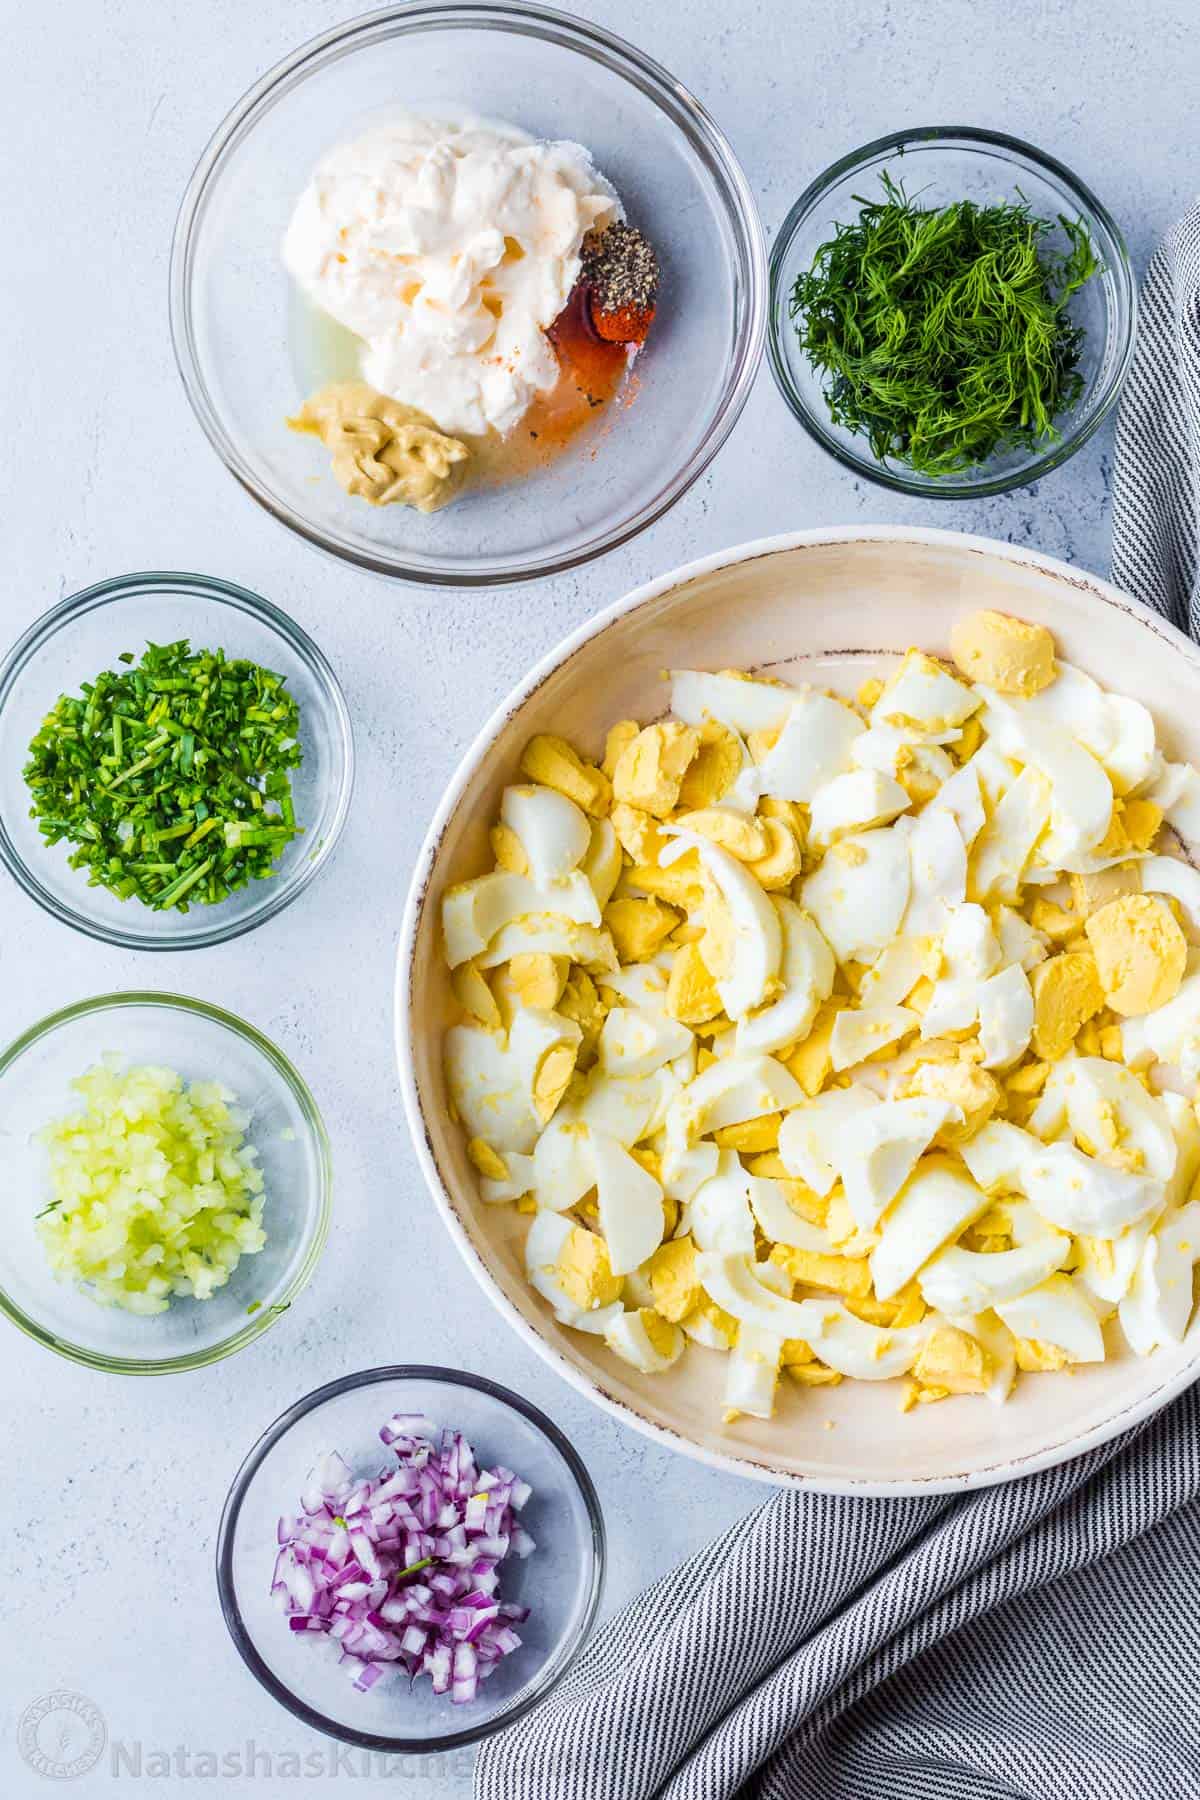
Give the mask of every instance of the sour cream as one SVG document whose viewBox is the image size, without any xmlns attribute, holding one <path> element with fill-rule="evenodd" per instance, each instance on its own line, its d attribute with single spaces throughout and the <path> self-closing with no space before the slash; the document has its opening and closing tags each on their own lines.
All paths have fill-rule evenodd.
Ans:
<svg viewBox="0 0 1200 1800">
<path fill-rule="evenodd" d="M 579 273 L 582 241 L 589 230 L 623 216 L 615 191 L 577 143 L 536 141 L 512 125 L 470 117 L 434 119 L 405 113 L 324 155 L 296 206 L 282 246 L 285 266 L 314 304 L 363 340 L 362 377 L 381 393 L 426 412 L 449 434 L 508 433 L 537 395 L 554 387 L 559 370 L 545 331 L 562 312 Z"/>
</svg>

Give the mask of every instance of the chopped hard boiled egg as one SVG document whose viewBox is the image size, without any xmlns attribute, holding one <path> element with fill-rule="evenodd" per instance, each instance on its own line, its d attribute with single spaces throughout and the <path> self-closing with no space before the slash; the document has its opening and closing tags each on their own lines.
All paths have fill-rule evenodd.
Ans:
<svg viewBox="0 0 1200 1800">
<path fill-rule="evenodd" d="M 949 663 L 916 648 L 848 698 L 734 671 L 676 671 L 666 717 L 614 721 L 599 764 L 552 734 L 530 741 L 489 833 L 495 867 L 446 890 L 441 925 L 458 1017 L 445 1035 L 446 1086 L 484 1202 L 529 1211 L 525 1273 L 562 1328 L 594 1333 L 640 1378 L 664 1376 L 684 1355 L 728 1359 L 714 1398 L 727 1423 L 801 1405 L 815 1386 L 906 1377 L 903 1407 L 969 1393 L 1004 1401 L 1017 1375 L 1179 1343 L 1192 1321 L 1194 1267 L 1200 1259 L 1200 1121 L 1200 872 L 1170 852 L 1173 831 L 1200 847 L 1200 772 L 1163 758 L 1150 712 L 1058 658 L 1046 627 L 987 610 L 955 623 Z"/>
</svg>

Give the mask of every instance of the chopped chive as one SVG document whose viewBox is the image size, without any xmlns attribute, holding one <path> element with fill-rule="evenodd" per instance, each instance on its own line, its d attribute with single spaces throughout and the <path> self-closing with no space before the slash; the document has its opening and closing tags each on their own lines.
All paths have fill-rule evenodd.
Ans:
<svg viewBox="0 0 1200 1800">
<path fill-rule="evenodd" d="M 291 771 L 301 763 L 298 708 L 281 675 L 244 660 L 230 661 L 223 651 L 193 651 L 186 639 L 167 645 L 148 645 L 135 667 L 133 652 L 121 652 L 119 672 L 105 671 L 72 695 L 61 695 L 31 745 L 24 775 L 31 794 L 31 814 L 47 844 L 70 843 L 70 866 L 86 871 L 89 884 L 158 909 L 198 902 L 209 905 L 274 872 L 275 861 L 298 832 L 291 794 Z M 272 810 L 263 811 L 263 792 L 271 798 Z"/>
</svg>

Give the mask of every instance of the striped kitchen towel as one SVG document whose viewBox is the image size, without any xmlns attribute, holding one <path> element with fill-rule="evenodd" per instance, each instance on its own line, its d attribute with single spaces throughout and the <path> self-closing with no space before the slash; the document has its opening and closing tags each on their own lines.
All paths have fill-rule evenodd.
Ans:
<svg viewBox="0 0 1200 1800">
<path fill-rule="evenodd" d="M 856 1500 L 786 1489 L 626 1606 L 595 1636 L 561 1686 L 526 1719 L 481 1748 L 474 1781 L 477 1800 L 1200 1800 L 1200 1389 L 1191 1389 L 1141 1427 L 1065 1466 L 967 1496 Z M 1200 473 L 1200 210 L 1175 229 L 1155 258 L 1143 291 L 1141 335 L 1118 427 L 1113 564 L 1117 583 L 1195 634 L 1200 632 L 1197 543 Z"/>
<path fill-rule="evenodd" d="M 1142 290 L 1138 342 L 1118 422 L 1114 490 L 1112 570 L 1115 584 L 1155 609 L 1184 631 L 1200 639 L 1200 247 L 1200 205 L 1164 239 L 1152 262 Z"/>
</svg>

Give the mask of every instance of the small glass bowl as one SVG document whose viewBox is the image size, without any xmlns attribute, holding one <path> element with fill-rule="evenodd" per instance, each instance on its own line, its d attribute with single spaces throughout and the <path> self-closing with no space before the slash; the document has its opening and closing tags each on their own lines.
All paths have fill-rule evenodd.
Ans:
<svg viewBox="0 0 1200 1800">
<path fill-rule="evenodd" d="M 692 95 L 654 61 L 587 20 L 512 0 L 507 4 L 409 4 L 371 12 L 308 42 L 257 82 L 219 126 L 189 184 L 175 229 L 170 282 L 171 331 L 180 375 L 201 425 L 226 467 L 258 504 L 311 544 L 374 573 L 426 584 L 485 586 L 548 575 L 584 562 L 633 537 L 673 505 L 707 467 L 740 416 L 760 363 L 766 323 L 766 260 L 760 220 L 751 190 L 725 138 Z M 621 195 L 631 219 L 653 238 L 663 268 L 662 304 L 626 389 L 552 462 L 521 480 L 475 489 L 431 517 L 401 505 L 374 507 L 341 491 L 320 445 L 287 429 L 284 418 L 334 373 L 334 359 L 284 270 L 280 248 L 293 209 L 322 153 L 404 106 L 426 113 L 461 108 L 518 125 L 539 138 L 584 144 Z"/>
<path fill-rule="evenodd" d="M 777 385 L 796 418 L 823 448 L 853 472 L 892 489 L 925 498 L 966 499 L 1001 493 L 1034 481 L 1070 458 L 1091 437 L 1117 401 L 1133 355 L 1137 290 L 1119 227 L 1094 194 L 1063 165 L 1028 144 L 1002 134 L 958 126 L 913 128 L 876 140 L 824 170 L 795 203 L 782 226 L 771 255 L 768 354 Z M 807 363 L 788 310 L 796 275 L 809 270 L 819 246 L 832 236 L 834 225 L 853 223 L 864 200 L 882 194 L 878 177 L 886 170 L 920 204 L 935 207 L 966 198 L 981 204 L 1025 198 L 1036 217 L 1080 219 L 1088 228 L 1102 268 L 1070 302 L 1070 316 L 1087 332 L 1081 358 L 1084 391 L 1073 412 L 1058 421 L 1059 435 L 1035 451 L 1012 450 L 996 455 L 975 468 L 942 477 L 922 476 L 890 458 L 881 462 L 874 457 L 865 438 L 831 422 L 821 374 Z M 1066 235 L 1057 226 L 1045 242 L 1055 251 L 1064 248 Z"/>
<path fill-rule="evenodd" d="M 6 1222 L 0 1241 L 0 1312 L 40 1343 L 79 1363 L 109 1372 L 139 1375 L 163 1374 L 198 1368 L 234 1353 L 267 1330 L 305 1287 L 319 1259 L 328 1229 L 332 1181 L 330 1146 L 320 1114 L 306 1084 L 284 1055 L 255 1029 L 227 1012 L 192 998 L 152 992 L 123 992 L 92 998 L 43 1018 L 0 1054 L 0 1162 L 5 1174 Z M 243 1257 L 227 1283 L 205 1301 L 179 1297 L 161 1314 L 144 1317 L 95 1301 L 83 1287 L 54 1276 L 34 1224 L 45 1190 L 46 1153 L 35 1137 L 42 1127 L 79 1109 L 81 1101 L 69 1084 L 111 1052 L 130 1064 L 166 1064 L 189 1081 L 220 1079 L 252 1116 L 246 1140 L 257 1150 L 266 1188 L 264 1249 Z"/>
<path fill-rule="evenodd" d="M 297 1401 L 268 1428 L 242 1464 L 227 1496 L 217 1541 L 216 1572 L 221 1607 L 236 1647 L 251 1672 L 277 1701 L 310 1726 L 357 1747 L 395 1755 L 448 1750 L 478 1741 L 511 1724 L 550 1692 L 570 1666 L 590 1630 L 599 1603 L 605 1566 L 605 1534 L 597 1495 L 579 1456 L 554 1424 L 522 1397 L 478 1375 L 419 1365 L 375 1368 L 334 1381 Z M 378 1431 L 395 1411 L 425 1413 L 435 1424 L 459 1430 L 474 1447 L 480 1466 L 503 1462 L 530 1483 L 534 1491 L 521 1516 L 537 1547 L 526 1560 L 509 1559 L 501 1568 L 501 1596 L 531 1607 L 519 1650 L 506 1657 L 470 1704 L 455 1706 L 422 1678 L 408 1688 L 402 1670 L 388 1674 L 365 1694 L 356 1690 L 340 1666 L 335 1643 L 290 1631 L 271 1590 L 279 1516 L 296 1511 L 306 1476 L 323 1451 L 338 1450 L 357 1475 L 374 1475 L 390 1463 Z"/>
<path fill-rule="evenodd" d="M 29 895 L 60 921 L 102 941 L 136 950 L 180 950 L 208 947 L 234 938 L 277 915 L 307 886 L 330 857 L 345 822 L 353 788 L 354 754 L 350 716 L 336 676 L 321 651 L 294 621 L 263 598 L 223 580 L 187 573 L 142 573 L 106 580 L 60 602 L 26 630 L 0 667 L 0 859 Z M 115 668 L 122 651 L 139 657 L 148 642 L 169 643 L 183 637 L 196 649 L 222 648 L 232 657 L 248 658 L 285 676 L 300 709 L 301 766 L 291 773 L 296 816 L 304 831 L 287 846 L 271 877 L 253 881 L 220 903 L 156 911 L 136 899 L 123 901 L 101 886 L 88 886 L 87 871 L 69 867 L 70 843 L 47 844 L 30 814 L 30 797 L 23 775 L 30 742 L 61 694 L 75 694 L 102 669 Z"/>
</svg>

